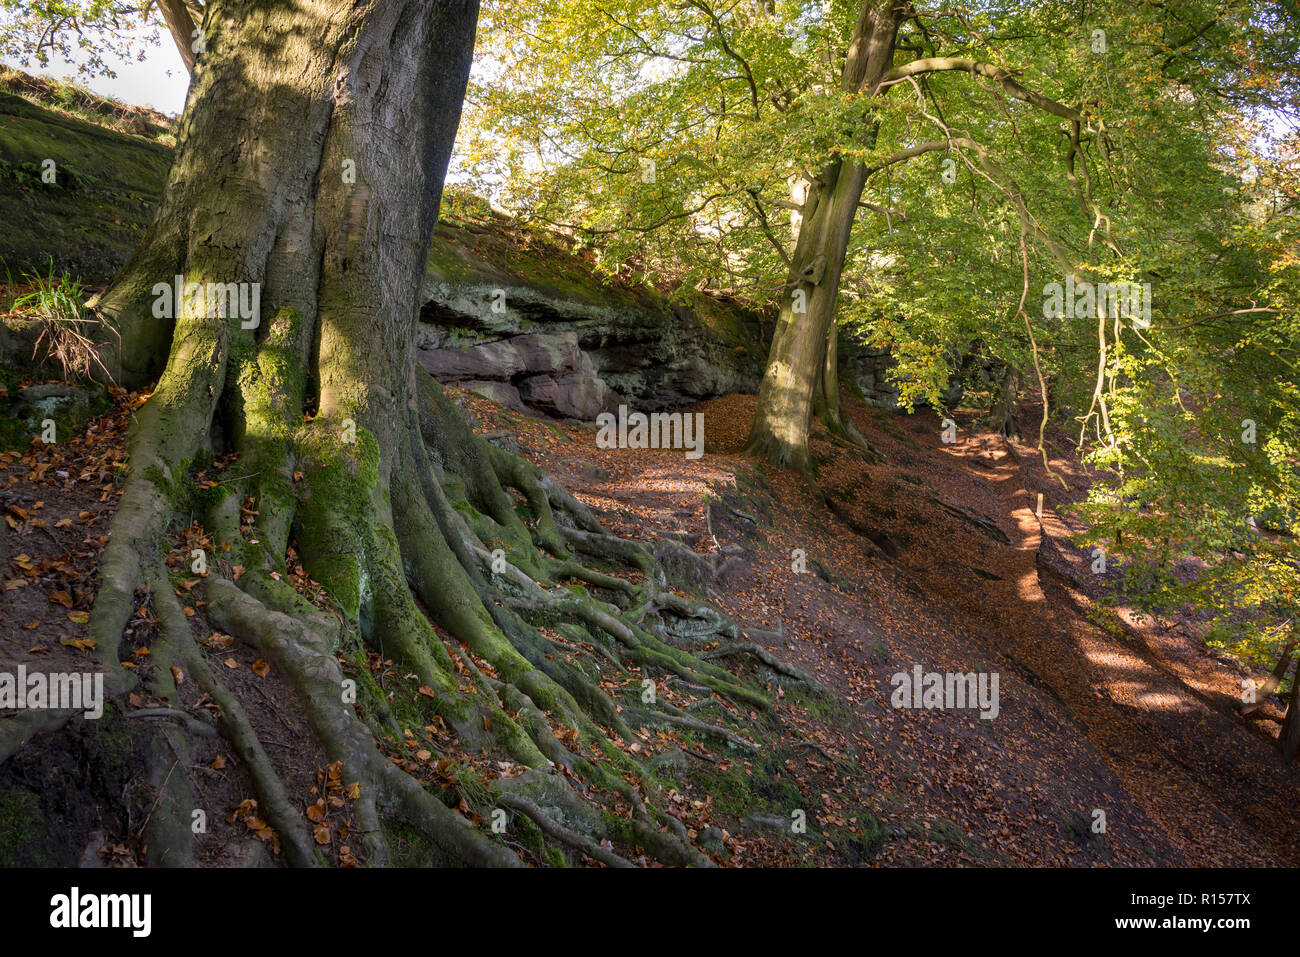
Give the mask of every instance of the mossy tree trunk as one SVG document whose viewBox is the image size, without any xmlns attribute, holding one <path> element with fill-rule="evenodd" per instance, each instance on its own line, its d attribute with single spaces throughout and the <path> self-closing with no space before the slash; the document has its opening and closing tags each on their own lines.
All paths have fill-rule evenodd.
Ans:
<svg viewBox="0 0 1300 957">
<path fill-rule="evenodd" d="M 497 865 L 519 863 L 505 843 L 442 804 L 380 752 L 382 694 L 363 718 L 346 698 L 339 654 L 369 646 L 417 676 L 432 707 L 468 751 L 488 749 L 530 770 L 500 782 L 494 800 L 575 852 L 609 864 L 627 862 L 610 848 L 621 843 L 673 864 L 708 864 L 677 820 L 655 806 L 658 791 L 614 738 L 630 743 L 636 727 L 680 727 L 748 751 L 755 746 L 734 731 L 654 699 L 615 702 L 600 685 L 601 677 L 678 676 L 690 687 L 762 710 L 768 698 L 727 671 L 659 638 L 653 623 L 671 616 L 706 620 L 715 638 L 738 639 L 737 627 L 715 611 L 674 593 L 650 549 L 606 534 L 593 514 L 528 462 L 482 441 L 414 358 L 420 286 L 468 74 L 478 0 L 397 0 L 371 5 L 214 0 L 204 8 L 205 51 L 198 58 L 166 194 L 146 240 L 98 304 L 123 334 L 115 366 L 128 385 L 159 379 L 130 439 L 130 470 L 105 551 L 90 628 L 110 692 L 119 696 L 136 682 L 118 663 L 122 633 L 146 593 L 159 623 L 148 692 L 177 702 L 168 664 L 181 665 L 221 707 L 220 727 L 258 787 L 260 807 L 295 865 L 320 862 L 310 835 L 237 699 L 206 665 L 164 564 L 181 510 L 196 510 L 213 541 L 231 546 L 200 585 L 207 621 L 253 648 L 293 684 L 316 739 L 361 791 L 354 807 L 367 864 L 389 861 L 382 822 L 395 817 L 439 848 L 440 860 Z M 157 800 L 147 837 L 155 863 L 185 863 L 191 859 L 189 786 L 155 746 Z M 186 304 L 173 319 L 155 314 L 153 288 L 180 274 L 186 282 L 259 284 L 259 325 Z M 565 660 L 536 625 L 560 619 L 585 633 L 603 664 L 588 670 Z M 286 556 L 291 547 L 334 602 L 338 618 L 311 605 L 288 582 Z M 198 499 L 187 491 L 192 462 L 232 450 L 227 479 Z M 0 732 L 0 763 L 49 727 L 27 722 Z M 599 563 L 630 565 L 645 576 L 640 583 L 594 570 L 574 555 Z M 579 798 L 570 778 L 601 799 Z"/>
<path fill-rule="evenodd" d="M 810 475 L 809 438 L 813 411 L 825 412 L 823 417 L 833 434 L 856 442 L 858 438 L 841 413 L 837 374 L 825 375 L 836 362 L 832 332 L 835 305 L 853 226 L 869 171 L 863 163 L 837 156 L 826 163 L 817 175 L 802 213 L 802 222 L 788 271 L 786 289 L 759 394 L 757 414 L 747 444 L 747 452 Z M 847 92 L 869 95 L 891 67 L 897 30 L 905 13 L 904 5 L 888 0 L 864 1 L 842 72 L 841 86 Z M 863 141 L 874 141 L 874 128 L 863 130 Z"/>
<path fill-rule="evenodd" d="M 776 464 L 811 474 L 808 440 L 815 399 L 822 381 L 835 302 L 850 235 L 866 175 L 862 164 L 836 161 L 822 170 L 817 189 L 809 199 L 788 274 L 789 293 L 784 297 L 759 394 L 758 408 L 747 446 L 747 453 L 758 455 Z"/>
</svg>

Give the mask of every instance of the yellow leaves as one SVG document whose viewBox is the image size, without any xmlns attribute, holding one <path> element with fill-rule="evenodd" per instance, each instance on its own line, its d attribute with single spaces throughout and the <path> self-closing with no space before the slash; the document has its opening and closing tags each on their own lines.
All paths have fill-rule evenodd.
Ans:
<svg viewBox="0 0 1300 957">
<path fill-rule="evenodd" d="M 178 667 L 174 665 L 170 668 L 175 684 L 178 686 L 182 685 L 184 681 L 184 672 Z"/>
<path fill-rule="evenodd" d="M 67 614 L 67 618 L 74 623 L 83 624 L 88 624 L 90 617 L 89 613 L 84 611 L 69 611 Z"/>
<path fill-rule="evenodd" d="M 278 836 L 272 828 L 257 815 L 258 805 L 256 799 L 249 798 L 239 803 L 226 818 L 227 823 L 241 822 L 257 839 L 270 844 L 274 853 L 280 854 L 280 842 Z"/>
<path fill-rule="evenodd" d="M 266 677 L 270 671 L 270 665 L 264 660 L 259 658 L 251 665 L 251 670 L 259 677 Z"/>
<path fill-rule="evenodd" d="M 226 658 L 223 663 L 228 669 L 234 670 L 240 668 L 240 663 L 236 660 L 232 658 Z"/>
<path fill-rule="evenodd" d="M 97 643 L 95 639 L 88 638 L 84 639 L 70 639 L 65 635 L 60 635 L 59 640 L 61 645 L 88 651 L 97 648 Z"/>
<path fill-rule="evenodd" d="M 325 792 L 324 796 L 318 798 L 304 810 L 304 815 L 314 826 L 312 830 L 313 840 L 320 846 L 331 845 L 336 829 L 341 839 L 346 839 L 351 822 L 347 819 L 340 825 L 329 820 L 331 811 L 345 808 L 344 794 L 353 801 L 360 797 L 360 782 L 354 782 L 345 789 L 342 780 L 342 761 L 336 761 L 325 768 L 316 770 L 317 786 L 312 788 L 312 793 Z M 339 863 L 343 866 L 355 866 L 349 847 L 345 845 L 340 848 Z"/>
<path fill-rule="evenodd" d="M 329 790 L 341 790 L 341 777 L 342 761 L 335 761 L 328 766 L 326 770 L 326 785 Z"/>
</svg>

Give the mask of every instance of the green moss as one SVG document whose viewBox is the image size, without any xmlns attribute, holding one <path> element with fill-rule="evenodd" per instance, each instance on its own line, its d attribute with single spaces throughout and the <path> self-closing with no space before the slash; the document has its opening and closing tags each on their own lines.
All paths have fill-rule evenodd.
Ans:
<svg viewBox="0 0 1300 957">
<path fill-rule="evenodd" d="M 809 801 L 799 790 L 791 776 L 783 771 L 775 757 L 770 757 L 763 762 L 755 761 L 752 768 L 748 768 L 741 762 L 734 762 L 724 769 L 717 767 L 702 768 L 692 771 L 688 779 L 697 790 L 713 797 L 715 807 L 724 815 L 740 820 L 754 813 L 768 813 L 787 819 L 794 809 L 804 809 L 811 819 L 814 815 Z"/>
<path fill-rule="evenodd" d="M 508 828 L 508 833 L 512 841 L 520 844 L 533 853 L 546 866 L 565 868 L 572 866 L 570 861 L 560 849 L 550 842 L 533 821 L 522 813 L 513 813 Z"/>
<path fill-rule="evenodd" d="M 391 720 L 401 728 L 415 731 L 430 724 L 437 715 L 437 710 L 427 696 L 418 694 L 416 686 L 408 682 L 395 685 L 391 699 L 369 669 L 364 654 L 357 650 L 354 659 L 357 668 L 349 675 L 357 682 L 357 704 L 364 710 Z M 403 739 L 393 727 L 377 722 L 377 730 L 399 744 Z"/>
<path fill-rule="evenodd" d="M 390 849 L 392 865 L 398 867 L 420 867 L 441 866 L 446 863 L 442 852 L 435 844 L 414 828 L 404 822 L 393 819 L 384 819 L 382 823 L 383 835 Z"/>
<path fill-rule="evenodd" d="M 864 810 L 859 810 L 856 815 L 858 819 L 858 826 L 855 830 L 847 827 L 835 827 L 827 830 L 827 839 L 831 841 L 848 866 L 865 866 L 870 864 L 889 840 L 889 836 L 876 816 Z"/>
<path fill-rule="evenodd" d="M 0 399 L 0 451 L 21 451 L 29 448 L 33 440 L 41 436 L 47 419 L 55 423 L 55 442 L 60 443 L 82 433 L 88 423 L 103 416 L 113 405 L 101 388 L 85 386 L 67 398 L 49 398 L 30 403 L 23 400 L 16 387 L 4 384 L 10 395 Z"/>
<path fill-rule="evenodd" d="M 824 694 L 815 694 L 798 685 L 791 685 L 786 694 L 788 700 L 805 709 L 811 718 L 830 723 L 838 723 L 848 720 L 850 712 L 839 698 Z"/>
<path fill-rule="evenodd" d="M 166 147 L 40 106 L 14 95 L 0 92 L 0 213 L 7 227 L 0 235 L 0 259 L 14 272 L 45 267 L 48 254 L 54 253 L 56 268 L 93 280 L 110 278 L 128 258 L 154 215 L 172 156 Z M 63 171 L 62 184 L 24 183 L 19 171 L 32 167 L 39 170 L 46 159 L 54 160 L 56 171 Z"/>
<path fill-rule="evenodd" d="M 974 852 L 979 851 L 961 827 L 951 820 L 941 818 L 922 823 L 915 821 L 910 822 L 905 826 L 913 836 L 927 840 L 937 841 Z"/>
<path fill-rule="evenodd" d="M 43 825 L 39 799 L 34 793 L 15 788 L 0 791 L 0 867 L 41 866 L 41 861 L 32 859 L 33 855 L 40 857 L 31 847 L 38 844 Z"/>
<path fill-rule="evenodd" d="M 365 429 L 357 428 L 354 443 L 345 442 L 343 424 L 320 417 L 301 431 L 296 445 L 306 474 L 296 525 L 302 559 L 309 574 L 331 594 L 349 620 L 358 621 L 367 587 L 363 554 L 358 554 L 369 526 L 371 494 L 377 485 L 380 451 L 374 436 Z"/>
</svg>

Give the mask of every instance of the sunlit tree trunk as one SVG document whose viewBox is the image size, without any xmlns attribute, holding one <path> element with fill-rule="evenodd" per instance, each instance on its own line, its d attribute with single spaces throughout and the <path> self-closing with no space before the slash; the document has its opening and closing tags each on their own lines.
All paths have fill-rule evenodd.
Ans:
<svg viewBox="0 0 1300 957">
<path fill-rule="evenodd" d="M 758 398 L 758 409 L 747 444 L 747 451 L 777 465 L 790 467 L 810 475 L 812 466 L 808 445 L 813 412 L 820 403 L 831 422 L 843 429 L 839 403 L 837 374 L 827 377 L 824 369 L 837 360 L 828 354 L 836 300 L 853 226 L 868 173 L 864 164 L 853 160 L 836 158 L 821 169 L 804 212 L 798 238 L 788 271 L 786 289 Z M 864 3 L 844 65 L 841 86 L 848 91 L 872 91 L 890 68 L 897 30 L 905 10 L 891 0 Z M 863 140 L 871 140 L 875 131 L 863 130 Z"/>
<path fill-rule="evenodd" d="M 108 359 L 122 383 L 154 390 L 135 415 L 126 478 L 105 546 L 90 626 L 107 696 L 120 701 L 137 686 L 156 699 L 176 703 L 184 674 L 220 706 L 219 727 L 256 788 L 258 812 L 276 832 L 292 865 L 323 864 L 320 850 L 235 695 L 209 667 L 176 594 L 167 560 L 180 523 L 197 522 L 217 549 L 191 591 L 208 624 L 262 656 L 291 687 L 315 743 L 353 788 L 358 857 L 375 866 L 391 861 L 385 820 L 420 834 L 434 863 L 518 865 L 514 850 L 443 803 L 377 747 L 376 735 L 395 722 L 376 684 L 365 707 L 341 692 L 366 681 L 345 681 L 343 667 L 373 654 L 399 662 L 421 698 L 467 752 L 490 751 L 528 771 L 497 783 L 494 805 L 531 818 L 545 835 L 608 865 L 631 866 L 610 849 L 616 841 L 665 863 L 709 865 L 675 817 L 649 805 L 657 793 L 639 765 L 611 742 L 664 722 L 667 702 L 616 705 L 598 679 L 559 656 L 529 616 L 571 620 L 611 636 L 635 665 L 671 673 L 751 709 L 771 706 L 762 692 L 655 633 L 659 614 L 709 619 L 719 637 L 739 632 L 724 614 L 677 594 L 653 549 L 606 533 L 593 513 L 518 454 L 488 445 L 414 358 L 420 290 L 469 72 L 478 0 L 400 0 L 358 5 L 346 0 L 214 0 L 204 9 L 203 35 L 165 195 L 145 240 L 96 305 L 122 333 Z M 166 740 L 141 724 L 153 797 L 144 836 L 151 864 L 193 863 L 190 776 L 169 771 L 188 762 L 184 725 L 170 728 Z M 0 764 L 72 714 L 27 713 L 0 723 Z M 157 626 L 147 675 L 122 668 L 124 628 L 147 606 Z M 556 586 L 573 578 L 629 597 L 636 617 L 600 599 Z M 757 746 L 704 719 L 678 714 L 667 719 L 751 750 Z M 330 604 L 326 613 L 289 582 L 294 557 Z M 592 570 L 575 557 L 579 551 L 601 564 L 636 568 L 641 584 Z M 585 747 L 571 752 L 551 728 L 562 727 Z M 610 812 L 599 795 L 623 802 L 632 817 Z M 557 805 L 565 819 L 583 821 L 583 835 L 553 819 Z M 196 470 L 222 477 L 196 488 Z M 585 784 L 574 791 L 557 767 Z M 701 560 L 681 548 L 673 561 Z M 613 654 L 609 667 L 632 675 Z"/>
</svg>

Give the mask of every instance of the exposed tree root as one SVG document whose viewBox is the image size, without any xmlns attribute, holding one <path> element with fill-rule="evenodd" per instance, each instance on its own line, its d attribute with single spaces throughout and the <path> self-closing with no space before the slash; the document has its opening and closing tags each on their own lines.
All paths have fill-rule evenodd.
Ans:
<svg viewBox="0 0 1300 957">
<path fill-rule="evenodd" d="M 527 815 L 547 834 L 558 839 L 582 852 L 593 859 L 612 867 L 621 868 L 631 868 L 635 866 L 627 860 L 586 837 L 565 827 L 549 817 L 544 812 L 528 799 L 508 793 L 499 796 L 499 801 L 503 806 L 515 809 Z"/>
<path fill-rule="evenodd" d="M 146 581 L 160 623 L 148 691 L 167 701 L 178 701 L 170 665 L 192 678 L 220 710 L 216 728 L 248 772 L 257 793 L 259 813 L 275 831 L 286 862 L 302 867 L 325 863 L 302 810 L 288 792 L 239 699 L 223 686 L 198 646 L 163 565 L 170 525 L 152 510 L 173 516 L 201 501 L 204 528 L 230 551 L 209 570 L 201 586 L 208 623 L 246 644 L 289 681 L 316 740 L 354 788 L 350 796 L 364 864 L 383 865 L 392 859 L 384 822 L 397 820 L 424 836 L 442 861 L 497 866 L 520 863 L 511 844 L 451 809 L 385 754 L 378 744 L 396 725 L 381 696 L 367 698 L 364 717 L 350 698 L 340 659 L 362 644 L 399 661 L 433 693 L 423 699 L 467 748 L 498 753 L 531 769 L 526 780 L 504 779 L 491 800 L 530 819 L 545 837 L 607 867 L 631 864 L 614 846 L 637 848 L 667 863 L 708 865 L 677 820 L 656 806 L 659 790 L 625 749 L 640 728 L 673 727 L 701 735 L 748 754 L 760 746 L 726 726 L 704 720 L 653 696 L 617 704 L 599 684 L 599 675 L 619 675 L 630 688 L 671 677 L 705 703 L 719 696 L 744 707 L 769 708 L 765 695 L 707 659 L 738 656 L 794 681 L 815 682 L 742 639 L 739 628 L 712 606 L 674 592 L 656 551 L 606 533 L 589 510 L 530 464 L 475 437 L 436 386 L 423 388 L 427 421 L 385 476 L 377 443 L 364 427 L 351 447 L 330 435 L 338 426 L 318 419 L 272 430 L 266 422 L 300 408 L 302 392 L 284 381 L 270 382 L 256 352 L 232 376 L 243 380 L 237 466 L 201 500 L 185 489 L 184 465 L 196 449 L 172 449 L 181 462 L 131 470 L 123 501 L 139 503 L 119 514 L 95 614 L 105 651 L 116 662 L 120 625 L 133 613 L 137 581 Z M 188 826 L 193 796 L 180 770 L 187 735 L 212 736 L 213 726 L 174 706 L 137 709 L 135 719 L 168 732 L 158 746 L 153 777 L 159 795 L 147 824 L 157 863 L 189 863 L 193 857 Z M 334 614 L 310 604 L 285 580 L 285 554 L 291 547 L 333 600 Z M 655 630 L 672 626 L 696 636 L 697 652 L 674 646 Z M 708 576 L 708 560 L 669 543 L 675 562 Z M 258 352 L 299 345 L 273 330 Z M 255 377 L 278 398 L 272 406 L 258 406 Z M 144 433 L 138 443 L 146 462 L 164 462 Z M 435 630 L 434 622 L 460 644 L 448 646 Z M 566 641 L 542 632 L 557 627 Z"/>
<path fill-rule="evenodd" d="M 220 110 L 187 112 L 164 204 L 147 238 L 97 306 L 123 333 L 114 366 L 140 386 L 167 361 L 129 441 L 129 470 L 106 548 L 90 626 L 107 692 L 119 701 L 142 680 L 120 667 L 121 641 L 144 582 L 160 625 L 142 690 L 165 703 L 131 724 L 151 734 L 149 779 L 156 797 L 147 820 L 150 859 L 183 864 L 194 858 L 188 736 L 202 726 L 183 718 L 171 667 L 191 676 L 221 710 L 217 727 L 247 771 L 288 863 L 313 866 L 327 858 L 257 730 L 255 709 L 222 684 L 190 630 L 202 619 L 256 651 L 287 684 L 314 740 L 347 784 L 347 811 L 363 865 L 396 860 L 395 828 L 420 835 L 425 860 L 495 866 L 520 864 L 521 834 L 502 835 L 483 825 L 497 798 L 524 815 L 519 825 L 558 844 L 523 851 L 556 864 L 573 851 L 610 865 L 647 855 L 664 863 L 708 866 L 631 747 L 640 731 L 665 724 L 710 737 L 746 755 L 756 748 L 735 725 L 771 705 L 759 686 L 696 653 L 741 637 L 721 613 L 676 594 L 678 570 L 707 582 L 711 564 L 677 545 L 651 547 L 607 534 L 594 513 L 527 460 L 481 438 L 415 358 L 417 304 L 472 45 L 473 19 L 465 5 L 397 2 L 359 7 L 330 3 L 285 12 L 274 28 L 293 40 L 292 57 L 268 57 L 256 40 L 267 27 L 260 7 L 221 19 L 222 43 L 254 51 L 255 64 L 218 57 L 197 72 L 190 104 L 219 102 Z M 453 751 L 525 769 L 514 776 L 475 770 L 473 803 L 427 788 L 406 736 L 415 726 Z M 259 288 L 259 321 L 250 326 L 187 297 L 166 320 L 155 310 L 154 283 L 178 273 L 191 284 L 246 282 Z M 188 618 L 176 599 L 167 563 L 179 521 L 192 515 L 215 546 L 192 593 L 204 613 Z M 0 761 L 70 715 L 47 713 L 0 730 Z M 670 677 L 695 698 L 688 711 L 641 689 Z M 368 665 L 377 658 L 418 682 L 398 692 L 381 686 Z M 693 717 L 702 701 L 716 703 L 719 724 Z M 242 118 L 240 149 L 229 149 L 232 117 Z M 299 117 L 292 132 L 271 117 Z M 195 488 L 195 472 L 220 473 Z"/>
</svg>

